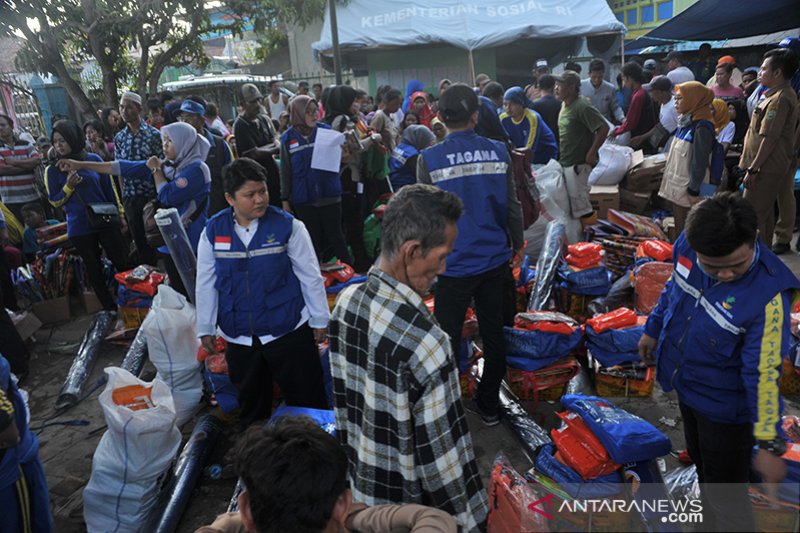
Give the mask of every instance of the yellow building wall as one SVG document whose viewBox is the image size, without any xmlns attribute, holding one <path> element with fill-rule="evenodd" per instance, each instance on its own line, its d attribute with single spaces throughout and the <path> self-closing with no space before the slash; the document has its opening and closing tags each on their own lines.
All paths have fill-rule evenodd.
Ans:
<svg viewBox="0 0 800 533">
<path fill-rule="evenodd" d="M 694 4 L 698 0 L 606 0 L 609 6 L 619 21 L 623 22 L 627 29 L 626 40 L 634 39 L 643 35 L 654 29 Z"/>
</svg>

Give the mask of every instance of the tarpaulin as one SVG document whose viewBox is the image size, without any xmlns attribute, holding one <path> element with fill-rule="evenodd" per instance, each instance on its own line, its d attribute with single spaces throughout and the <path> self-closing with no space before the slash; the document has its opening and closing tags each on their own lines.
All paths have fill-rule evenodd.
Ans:
<svg viewBox="0 0 800 533">
<path fill-rule="evenodd" d="M 351 0 L 346 5 L 338 4 L 336 10 L 339 44 L 344 49 L 387 47 L 400 47 L 410 45 L 449 44 L 467 51 L 510 44 L 522 39 L 566 38 L 603 33 L 620 33 L 625 31 L 624 25 L 618 21 L 604 0 L 485 0 L 481 1 L 413 0 L 401 3 L 379 2 L 368 0 Z M 320 40 L 312 44 L 313 50 L 327 53 L 332 47 L 330 15 L 327 6 Z"/>
</svg>

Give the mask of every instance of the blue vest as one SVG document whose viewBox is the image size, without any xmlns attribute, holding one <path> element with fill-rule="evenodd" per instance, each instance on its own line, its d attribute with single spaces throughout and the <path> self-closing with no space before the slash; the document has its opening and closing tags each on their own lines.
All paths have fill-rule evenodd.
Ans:
<svg viewBox="0 0 800 533">
<path fill-rule="evenodd" d="M 800 285 L 794 274 L 759 240 L 756 259 L 749 271 L 740 278 L 730 283 L 718 282 L 701 271 L 696 256 L 683 233 L 674 246 L 675 270 L 659 305 L 652 316 L 663 313 L 662 328 L 658 341 L 657 379 L 665 391 L 676 390 L 681 401 L 716 422 L 734 424 L 755 421 L 752 400 L 759 386 L 757 375 L 742 372 L 744 361 L 760 357 L 763 346 L 760 340 L 756 349 L 744 343 L 747 334 L 759 336 L 764 342 L 775 341 L 776 353 L 773 357 L 778 368 L 783 353 L 777 353 L 777 346 L 783 346 L 784 352 L 789 348 L 788 316 L 792 310 L 774 297 Z M 775 398 L 761 400 L 774 402 L 774 409 L 778 410 L 780 402 L 775 384 Z M 767 312 L 766 326 L 757 322 Z M 774 312 L 769 311 L 768 305 L 774 307 Z"/>
<path fill-rule="evenodd" d="M 312 155 L 317 129 L 322 128 L 330 130 L 330 126 L 324 123 L 317 123 L 317 128 L 313 132 L 309 140 L 307 139 L 293 128 L 288 129 L 282 136 L 281 141 L 286 146 L 289 153 L 292 172 L 291 181 L 292 185 L 291 198 L 293 205 L 299 205 L 312 204 L 323 198 L 341 197 L 342 193 L 342 187 L 338 172 L 323 171 L 311 168 Z"/>
<path fill-rule="evenodd" d="M 420 154 L 416 148 L 407 144 L 401 143 L 394 150 L 388 161 L 388 164 L 390 173 L 389 177 L 394 191 L 396 192 L 403 186 L 416 183 L 416 167 L 407 164 L 411 158 Z"/>
<path fill-rule="evenodd" d="M 15 422 L 21 439 L 17 446 L 5 450 L 0 461 L 0 490 L 4 489 L 19 480 L 19 465 L 27 463 L 35 459 L 38 452 L 38 438 L 30 431 L 26 418 L 27 411 L 23 399 L 16 386 L 11 383 L 9 362 L 0 354 L 0 386 L 13 406 Z"/>
<path fill-rule="evenodd" d="M 292 233 L 292 215 L 270 205 L 266 214 L 259 220 L 257 230 L 247 248 L 234 231 L 235 224 L 231 208 L 223 210 L 211 219 L 206 228 L 206 235 L 213 248 L 215 259 L 216 281 L 215 287 L 219 294 L 217 324 L 228 337 L 272 335 L 278 337 L 292 331 L 300 320 L 302 311 L 305 305 L 299 281 L 293 271 L 288 252 L 288 243 Z"/>
<path fill-rule="evenodd" d="M 509 154 L 502 143 L 479 136 L 472 130 L 449 133 L 441 143 L 425 149 L 421 152 L 434 185 L 457 195 L 463 201 L 464 213 L 458 222 L 458 235 L 453 252 L 448 256 L 445 276 L 458 277 L 474 276 L 493 269 L 510 260 L 512 253 L 507 231 L 508 209 L 508 196 L 507 173 L 509 165 Z"/>
</svg>

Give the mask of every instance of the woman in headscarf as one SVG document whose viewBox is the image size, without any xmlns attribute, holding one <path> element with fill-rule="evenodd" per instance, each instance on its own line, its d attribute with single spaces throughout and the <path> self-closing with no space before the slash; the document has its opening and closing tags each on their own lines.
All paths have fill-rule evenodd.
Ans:
<svg viewBox="0 0 800 533">
<path fill-rule="evenodd" d="M 441 98 L 442 95 L 446 90 L 452 83 L 450 79 L 444 78 L 439 83 L 437 87 L 438 89 L 438 98 Z M 431 104 L 431 109 L 435 116 L 438 112 L 439 103 L 437 99 L 437 101 Z"/>
<path fill-rule="evenodd" d="M 447 128 L 443 121 L 438 118 L 439 117 L 434 117 L 431 121 L 431 129 L 434 134 L 436 138 L 434 145 L 444 140 L 448 133 Z"/>
<path fill-rule="evenodd" d="M 95 163 L 84 161 L 65 160 L 60 162 L 60 167 L 65 170 L 76 170 L 87 169 L 102 173 L 119 174 L 125 179 L 141 180 L 152 179 L 155 185 L 158 200 L 163 207 L 175 207 L 183 223 L 192 248 L 196 255 L 199 240 L 206 223 L 211 180 L 210 171 L 205 162 L 210 146 L 208 140 L 187 123 L 175 122 L 162 127 L 161 132 L 165 160 L 162 162 L 156 155 L 145 161 L 129 161 L 121 160 L 104 163 Z M 188 296 L 177 269 L 166 246 L 161 246 L 157 249 L 164 258 L 171 286 L 183 295 Z"/>
<path fill-rule="evenodd" d="M 427 92 L 419 91 L 415 93 L 411 96 L 412 103 L 411 110 L 417 114 L 419 118 L 419 124 L 430 128 L 430 121 L 435 116 L 431 109 Z"/>
<path fill-rule="evenodd" d="M 478 96 L 479 102 L 478 115 L 478 122 L 475 127 L 475 132 L 479 135 L 491 139 L 500 141 L 507 145 L 509 141 L 508 136 L 501 123 L 494 104 L 490 99 L 484 96 Z"/>
<path fill-rule="evenodd" d="M 508 89 L 504 95 L 504 111 L 500 116 L 500 122 L 514 148 L 524 150 L 530 150 L 532 155 L 532 163 L 539 164 L 546 164 L 552 159 L 558 159 L 558 146 L 553 133 L 539 114 L 530 108 L 530 101 L 522 88 L 517 86 Z"/>
<path fill-rule="evenodd" d="M 338 85 L 331 89 L 326 105 L 325 123 L 329 124 L 333 130 L 345 133 L 345 139 L 340 177 L 342 185 L 342 209 L 346 241 L 353 253 L 354 267 L 357 272 L 365 272 L 372 263 L 363 242 L 363 224 L 366 209 L 370 209 L 373 201 L 384 192 L 388 192 L 388 185 L 385 180 L 370 180 L 371 173 L 367 163 L 368 151 L 374 148 L 373 144 L 381 142 L 381 135 L 369 131 L 368 127 L 360 119 L 358 113 L 357 91 L 348 85 Z"/>
<path fill-rule="evenodd" d="M 414 93 L 424 90 L 424 83 L 418 80 L 413 79 L 408 82 L 405 95 L 401 109 L 404 113 L 408 112 L 411 108 L 413 101 L 411 97 Z"/>
<path fill-rule="evenodd" d="M 395 149 L 389 159 L 390 180 L 395 194 L 402 187 L 416 182 L 416 165 L 418 156 L 421 151 L 435 143 L 436 138 L 432 131 L 423 125 L 412 125 L 404 130 L 401 141 Z"/>
<path fill-rule="evenodd" d="M 338 173 L 311 168 L 311 163 L 314 145 L 318 129 L 331 129 L 328 124 L 316 121 L 318 110 L 317 103 L 307 95 L 298 95 L 291 100 L 288 107 L 289 119 L 289 128 L 281 137 L 281 199 L 284 210 L 293 214 L 304 223 L 311 237 L 318 260 L 322 263 L 334 256 L 351 265 L 352 261 L 342 231 L 342 184 Z"/>
<path fill-rule="evenodd" d="M 676 235 L 683 231 L 687 214 L 692 206 L 700 201 L 700 185 L 708 178 L 710 158 L 716 133 L 713 123 L 712 103 L 714 98 L 713 92 L 700 82 L 692 81 L 675 86 L 675 106 L 679 116 L 677 130 L 669 151 L 659 192 L 659 196 L 671 202 L 675 219 Z"/>
<path fill-rule="evenodd" d="M 742 144 L 746 133 L 750 123 L 750 117 L 747 110 L 747 103 L 743 100 L 732 100 L 727 102 L 729 115 L 731 120 L 735 125 L 735 130 L 732 145 L 737 146 Z"/>
<path fill-rule="evenodd" d="M 84 262 L 89 282 L 104 309 L 113 310 L 117 308 L 104 278 L 101 258 L 103 250 L 118 272 L 126 270 L 126 253 L 120 225 L 111 225 L 102 229 L 95 229 L 90 226 L 86 208 L 88 204 L 108 203 L 117 205 L 120 213 L 120 219 L 124 221 L 122 204 L 108 172 L 100 173 L 90 170 L 80 170 L 62 171 L 57 163 L 67 159 L 79 162 L 103 162 L 97 154 L 85 152 L 86 143 L 82 129 L 72 120 L 60 120 L 54 125 L 51 138 L 58 161 L 45 169 L 45 183 L 50 203 L 55 207 L 63 207 L 66 214 L 67 234 Z"/>
<path fill-rule="evenodd" d="M 715 98 L 712 102 L 713 112 L 713 122 L 715 129 L 717 140 L 723 147 L 724 152 L 727 152 L 735 134 L 735 124 L 731 121 L 727 103 L 723 100 L 719 98 Z"/>
</svg>

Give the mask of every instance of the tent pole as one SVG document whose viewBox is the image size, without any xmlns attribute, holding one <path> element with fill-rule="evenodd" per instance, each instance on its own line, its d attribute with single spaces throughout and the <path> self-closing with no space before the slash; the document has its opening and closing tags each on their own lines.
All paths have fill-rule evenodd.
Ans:
<svg viewBox="0 0 800 533">
<path fill-rule="evenodd" d="M 333 51 L 333 59 L 336 84 L 341 86 L 342 82 L 341 59 L 336 12 L 335 0 L 328 0 L 332 41 Z"/>
<path fill-rule="evenodd" d="M 621 65 L 625 63 L 625 57 L 624 59 L 625 52 L 625 48 L 624 39 L 625 35 L 624 32 L 620 32 L 621 40 Z"/>
<path fill-rule="evenodd" d="M 474 83 L 475 75 L 474 61 L 472 49 L 468 50 L 468 72 L 467 76 L 470 84 Z"/>
</svg>

